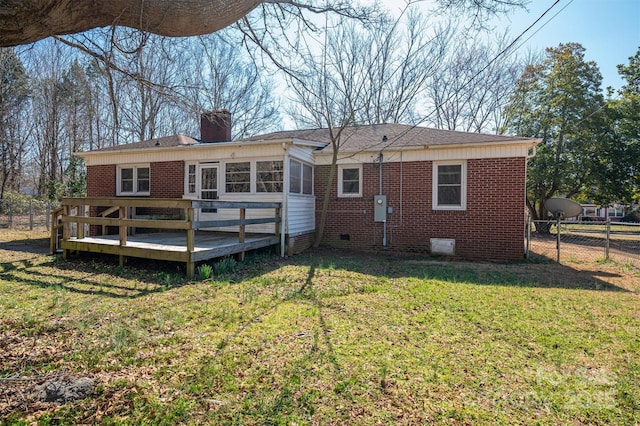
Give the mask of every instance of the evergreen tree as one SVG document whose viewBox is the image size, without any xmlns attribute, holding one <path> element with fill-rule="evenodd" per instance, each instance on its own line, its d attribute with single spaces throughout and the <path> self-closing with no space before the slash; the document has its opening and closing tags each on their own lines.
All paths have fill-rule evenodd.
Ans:
<svg viewBox="0 0 640 426">
<path fill-rule="evenodd" d="M 544 200 L 554 196 L 572 197 L 590 187 L 596 177 L 593 173 L 600 159 L 602 140 L 604 98 L 600 87 L 602 78 L 597 66 L 593 61 L 585 61 L 583 47 L 576 43 L 569 43 L 546 49 L 546 54 L 539 64 L 529 65 L 520 79 L 507 110 L 505 130 L 523 136 L 542 138 L 542 142 L 538 145 L 536 156 L 530 160 L 527 178 L 527 204 L 532 217 L 536 220 L 547 218 Z"/>
</svg>

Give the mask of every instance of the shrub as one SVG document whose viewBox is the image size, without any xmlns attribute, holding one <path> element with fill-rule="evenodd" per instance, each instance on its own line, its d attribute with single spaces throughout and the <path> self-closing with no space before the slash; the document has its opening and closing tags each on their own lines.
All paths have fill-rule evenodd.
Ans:
<svg viewBox="0 0 640 426">
<path fill-rule="evenodd" d="M 225 257 L 214 265 L 214 268 L 216 275 L 223 275 L 232 272 L 237 264 L 237 262 L 234 258 L 230 257 Z"/>
<path fill-rule="evenodd" d="M 629 212 L 626 216 L 625 215 L 622 219 L 623 222 L 640 222 L 640 213 L 639 211 Z"/>
<path fill-rule="evenodd" d="M 198 277 L 199 277 L 201 281 L 203 281 L 210 278 L 211 277 L 213 272 L 213 268 L 209 265 L 207 264 L 203 264 L 198 267 Z"/>
</svg>

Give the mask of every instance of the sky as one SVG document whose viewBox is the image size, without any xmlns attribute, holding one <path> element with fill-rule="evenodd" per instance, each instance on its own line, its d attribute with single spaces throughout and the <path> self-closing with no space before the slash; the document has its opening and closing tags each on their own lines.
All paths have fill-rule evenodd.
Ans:
<svg viewBox="0 0 640 426">
<path fill-rule="evenodd" d="M 555 47 L 561 43 L 574 42 L 580 43 L 585 49 L 585 58 L 596 62 L 603 77 L 602 89 L 608 86 L 618 88 L 624 83 L 617 72 L 616 64 L 629 64 L 629 57 L 634 55 L 640 46 L 640 0 L 562 0 L 534 27 L 524 35 L 523 40 L 532 37 L 519 49 L 524 52 L 529 48 L 542 51 L 547 47 Z M 502 19 L 499 25 L 511 27 L 511 34 L 515 37 L 529 26 L 553 4 L 556 0 L 534 0 L 528 6 L 529 12 L 521 11 Z"/>
<path fill-rule="evenodd" d="M 585 58 L 596 62 L 603 77 L 602 90 L 609 86 L 619 89 L 623 82 L 617 72 L 616 64 L 628 64 L 628 58 L 636 53 L 640 45 L 640 0 L 560 0 L 532 29 L 525 33 L 518 45 L 518 52 L 525 55 L 528 50 L 543 52 L 546 47 L 557 47 L 560 43 L 575 42 L 580 43 L 585 49 Z M 508 27 L 513 38 L 519 35 L 538 19 L 542 14 L 554 4 L 557 0 L 531 0 L 527 6 L 527 10 L 514 11 L 492 23 L 496 32 L 501 34 Z M 390 11 L 398 11 L 404 3 L 402 0 L 381 0 Z M 434 4 L 434 0 L 424 0 L 419 2 L 420 7 L 428 9 Z"/>
</svg>

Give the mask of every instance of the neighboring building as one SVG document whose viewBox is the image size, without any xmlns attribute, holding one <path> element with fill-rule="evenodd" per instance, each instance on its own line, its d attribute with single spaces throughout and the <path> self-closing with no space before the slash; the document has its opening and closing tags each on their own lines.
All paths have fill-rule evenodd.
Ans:
<svg viewBox="0 0 640 426">
<path fill-rule="evenodd" d="M 323 244 L 348 249 L 446 254 L 475 259 L 516 260 L 523 258 L 524 246 L 526 162 L 539 139 L 438 130 L 399 124 L 381 124 L 345 128 L 342 134 L 335 178 L 331 187 Z M 333 153 L 327 129 L 278 132 L 230 142 L 230 115 L 224 111 L 212 114 L 202 114 L 200 140 L 178 135 L 77 154 L 85 160 L 87 167 L 87 196 L 93 197 L 136 196 L 163 198 L 219 199 L 226 201 L 282 201 L 283 226 L 289 253 L 297 252 L 310 246 L 320 215 Z M 226 210 L 198 212 L 201 219 L 225 218 Z M 248 225 L 248 232 L 272 232 L 272 225 Z"/>
<path fill-rule="evenodd" d="M 585 203 L 581 203 L 583 213 L 579 216 L 578 220 L 585 221 L 605 221 L 608 216 L 612 221 L 621 220 L 625 215 L 625 206 L 621 204 L 615 203 L 610 206 L 602 207 L 598 206 L 595 204 Z"/>
</svg>

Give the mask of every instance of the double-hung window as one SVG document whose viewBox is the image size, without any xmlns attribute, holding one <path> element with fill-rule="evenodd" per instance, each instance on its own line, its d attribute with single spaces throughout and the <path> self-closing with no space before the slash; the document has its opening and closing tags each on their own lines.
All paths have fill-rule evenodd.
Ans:
<svg viewBox="0 0 640 426">
<path fill-rule="evenodd" d="M 448 161 L 446 162 L 434 162 L 433 169 L 433 193 L 432 204 L 434 210 L 466 210 L 466 162 L 459 161 L 455 162 Z"/>
<path fill-rule="evenodd" d="M 312 166 L 296 160 L 290 159 L 290 169 L 289 173 L 290 177 L 289 182 L 289 193 L 312 195 L 313 193 L 313 170 Z"/>
<path fill-rule="evenodd" d="M 340 165 L 338 168 L 338 197 L 358 197 L 362 196 L 362 165 Z"/>
<path fill-rule="evenodd" d="M 150 195 L 150 168 L 148 164 L 144 165 L 135 165 L 119 166 L 117 170 L 117 195 L 140 196 L 146 196 Z"/>
</svg>

